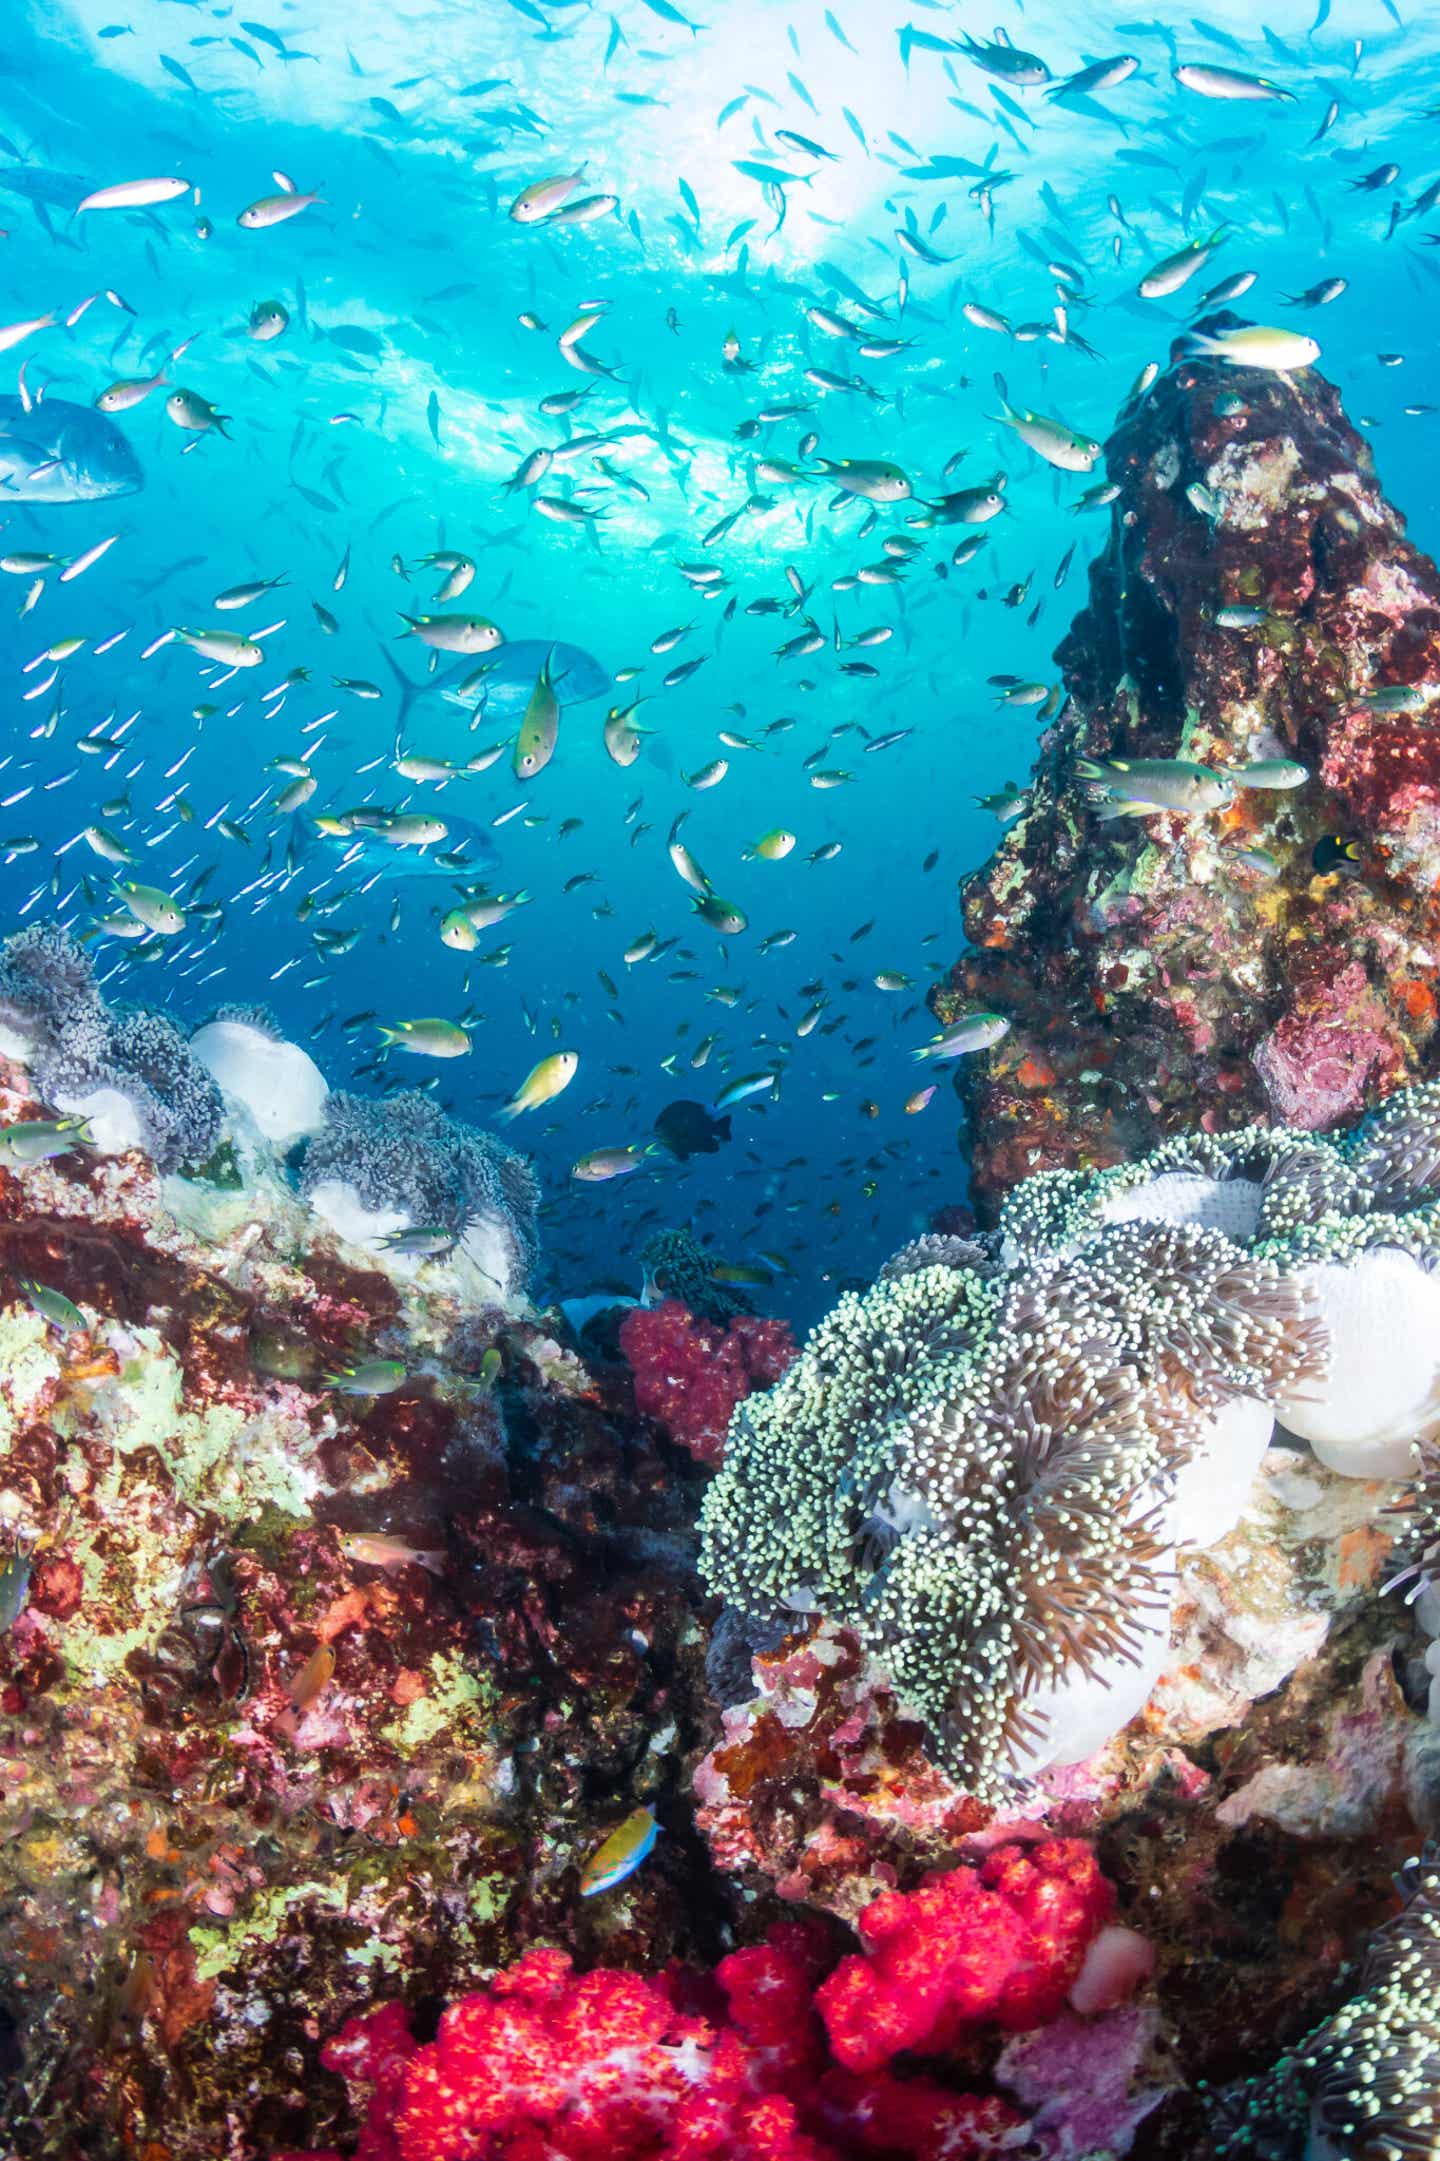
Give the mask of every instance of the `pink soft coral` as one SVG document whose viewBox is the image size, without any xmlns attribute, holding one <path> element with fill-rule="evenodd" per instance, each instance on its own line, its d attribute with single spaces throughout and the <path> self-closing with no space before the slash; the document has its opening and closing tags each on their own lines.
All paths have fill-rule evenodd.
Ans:
<svg viewBox="0 0 1440 2161">
<path fill-rule="evenodd" d="M 679 1301 L 668 1300 L 653 1309 L 634 1308 L 620 1327 L 620 1344 L 634 1375 L 636 1408 L 665 1426 L 671 1437 L 703 1463 L 714 1465 L 720 1461 L 728 1422 L 735 1406 L 755 1388 L 772 1386 L 796 1356 L 795 1342 L 785 1322 L 744 1315 L 731 1320 L 727 1331 L 697 1318 Z"/>
<path fill-rule="evenodd" d="M 1111 1916 L 1114 1894 L 1085 1842 L 1069 1838 L 1027 1848 L 1001 1847 L 977 1870 L 966 1867 L 928 1878 L 912 1894 L 886 1893 L 862 1912 L 859 1924 L 866 1954 L 844 1958 L 815 1996 L 837 2062 L 853 2071 L 878 2070 L 901 2051 L 942 2052 L 963 2026 L 993 2019 L 1013 2032 L 1027 2030 L 1056 2015 L 1080 1968 L 1087 1944 Z"/>
</svg>

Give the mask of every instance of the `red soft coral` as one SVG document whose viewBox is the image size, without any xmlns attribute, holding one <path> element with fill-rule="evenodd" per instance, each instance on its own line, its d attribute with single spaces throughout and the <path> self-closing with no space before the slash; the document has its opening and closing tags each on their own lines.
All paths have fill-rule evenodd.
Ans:
<svg viewBox="0 0 1440 2161">
<path fill-rule="evenodd" d="M 958 2093 L 934 2077 L 898 2077 L 887 2067 L 901 2050 L 941 2051 L 966 2026 L 984 2020 L 1022 2031 L 1053 2017 L 1114 1899 L 1088 1847 L 1076 1840 L 999 1849 L 985 1861 L 876 1900 L 861 1918 L 866 1955 L 844 1959 L 827 1980 L 830 1934 L 819 1922 L 778 1924 L 763 1942 L 729 1954 L 709 1976 L 675 1966 L 654 1979 L 605 1967 L 578 1976 L 565 1952 L 538 1948 L 444 2011 L 434 2042 L 417 2047 L 397 2006 L 349 2023 L 322 2053 L 327 2066 L 373 2088 L 356 2161 L 872 2161 L 989 2161 L 1024 2142 L 1027 2121 L 1000 2097 Z M 335 2161 L 319 2154 L 287 2161 Z"/>
<path fill-rule="evenodd" d="M 727 1331 L 697 1318 L 679 1301 L 668 1300 L 653 1309 L 635 1308 L 627 1314 L 620 1331 L 621 1347 L 634 1375 L 636 1408 L 664 1426 L 672 1438 L 702 1462 L 713 1466 L 721 1460 L 726 1432 L 734 1407 L 756 1388 L 774 1385 L 797 1354 L 793 1337 L 783 1322 L 745 1315 L 732 1320 Z"/>
<path fill-rule="evenodd" d="M 858 1923 L 867 1953 L 845 1958 L 815 1994 L 838 2063 L 856 2072 L 880 2069 L 901 2051 L 942 2052 L 964 2026 L 991 2019 L 1014 2031 L 1027 2030 L 1056 2015 L 1081 1964 L 1086 1945 L 1110 1917 L 1114 1897 L 1089 1847 L 1079 1840 L 1056 1840 L 1031 1848 L 1000 1848 L 977 1870 L 966 1867 L 929 1878 L 910 1894 L 887 1893 L 866 1908 Z"/>
</svg>

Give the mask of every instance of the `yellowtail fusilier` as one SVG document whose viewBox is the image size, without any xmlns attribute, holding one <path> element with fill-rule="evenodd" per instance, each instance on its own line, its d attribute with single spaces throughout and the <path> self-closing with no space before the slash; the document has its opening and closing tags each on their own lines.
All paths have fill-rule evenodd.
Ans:
<svg viewBox="0 0 1440 2161">
<path fill-rule="evenodd" d="M 776 1069 L 739 1077 L 726 1085 L 715 1098 L 716 1110 L 726 1110 L 754 1096 L 768 1092 L 778 1101 L 780 1074 Z"/>
<path fill-rule="evenodd" d="M 441 615 L 413 617 L 400 611 L 408 630 L 400 635 L 413 636 L 432 650 L 468 657 L 494 651 L 503 643 L 503 633 L 490 619 L 477 615 Z"/>
<path fill-rule="evenodd" d="M 1001 377 L 996 377 L 1002 409 L 996 420 L 1009 428 L 1041 458 L 1058 469 L 1080 473 L 1090 473 L 1102 452 L 1103 445 L 1097 440 L 1085 436 L 1062 420 L 1010 405 Z"/>
<path fill-rule="evenodd" d="M 626 1146 L 596 1149 L 581 1157 L 571 1167 L 571 1178 L 582 1183 L 599 1183 L 625 1176 L 643 1167 L 646 1158 L 652 1151 L 645 1147 Z"/>
<path fill-rule="evenodd" d="M 1189 351 L 1198 356 L 1216 358 L 1230 365 L 1284 373 L 1314 365 L 1319 361 L 1321 350 L 1317 340 L 1305 334 L 1271 326 L 1251 325 L 1212 334 L 1195 331 L 1189 338 Z"/>
<path fill-rule="evenodd" d="M 136 919 L 152 931 L 166 937 L 178 935 L 186 926 L 186 913 L 173 898 L 161 889 L 135 881 L 120 880 L 115 883 L 115 892 Z"/>
<path fill-rule="evenodd" d="M 193 630 L 177 626 L 174 635 L 204 658 L 234 669 L 252 668 L 261 664 L 265 657 L 261 645 L 239 633 L 220 629 Z"/>
</svg>

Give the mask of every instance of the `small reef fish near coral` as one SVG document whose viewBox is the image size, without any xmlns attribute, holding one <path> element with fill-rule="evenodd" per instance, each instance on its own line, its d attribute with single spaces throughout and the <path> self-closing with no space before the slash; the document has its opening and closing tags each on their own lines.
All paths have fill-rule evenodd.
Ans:
<svg viewBox="0 0 1440 2161">
<path fill-rule="evenodd" d="M 44 2161 L 1440 2161 L 1440 599 L 1435 310 L 1440 266 L 1440 16 L 1407 0 L 1284 0 L 1266 19 L 937 0 L 348 0 L 236 10 L 182 0 L 10 0 L 0 81 L 0 679 L 0 2156 Z"/>
</svg>

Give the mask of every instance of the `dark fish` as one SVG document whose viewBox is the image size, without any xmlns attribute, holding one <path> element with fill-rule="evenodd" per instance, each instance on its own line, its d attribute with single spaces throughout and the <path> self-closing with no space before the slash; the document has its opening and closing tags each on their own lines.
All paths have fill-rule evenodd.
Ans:
<svg viewBox="0 0 1440 2161">
<path fill-rule="evenodd" d="M 680 1099 L 668 1105 L 655 1119 L 653 1129 L 657 1137 L 676 1158 L 683 1161 L 698 1153 L 715 1153 L 731 1136 L 731 1122 L 729 1115 L 715 1119 L 700 1103 L 687 1099 Z"/>
<path fill-rule="evenodd" d="M 19 396 L 0 395 L 0 491 L 7 500 L 55 504 L 98 500 L 138 492 L 144 485 L 142 468 L 127 439 L 109 418 L 93 409 L 50 397 L 31 402 L 29 410 Z"/>
<path fill-rule="evenodd" d="M 1342 835 L 1330 835 L 1320 838 L 1312 852 L 1312 866 L 1319 875 L 1339 875 L 1343 877 L 1360 877 L 1364 871 L 1364 850 L 1361 843 Z"/>
</svg>

